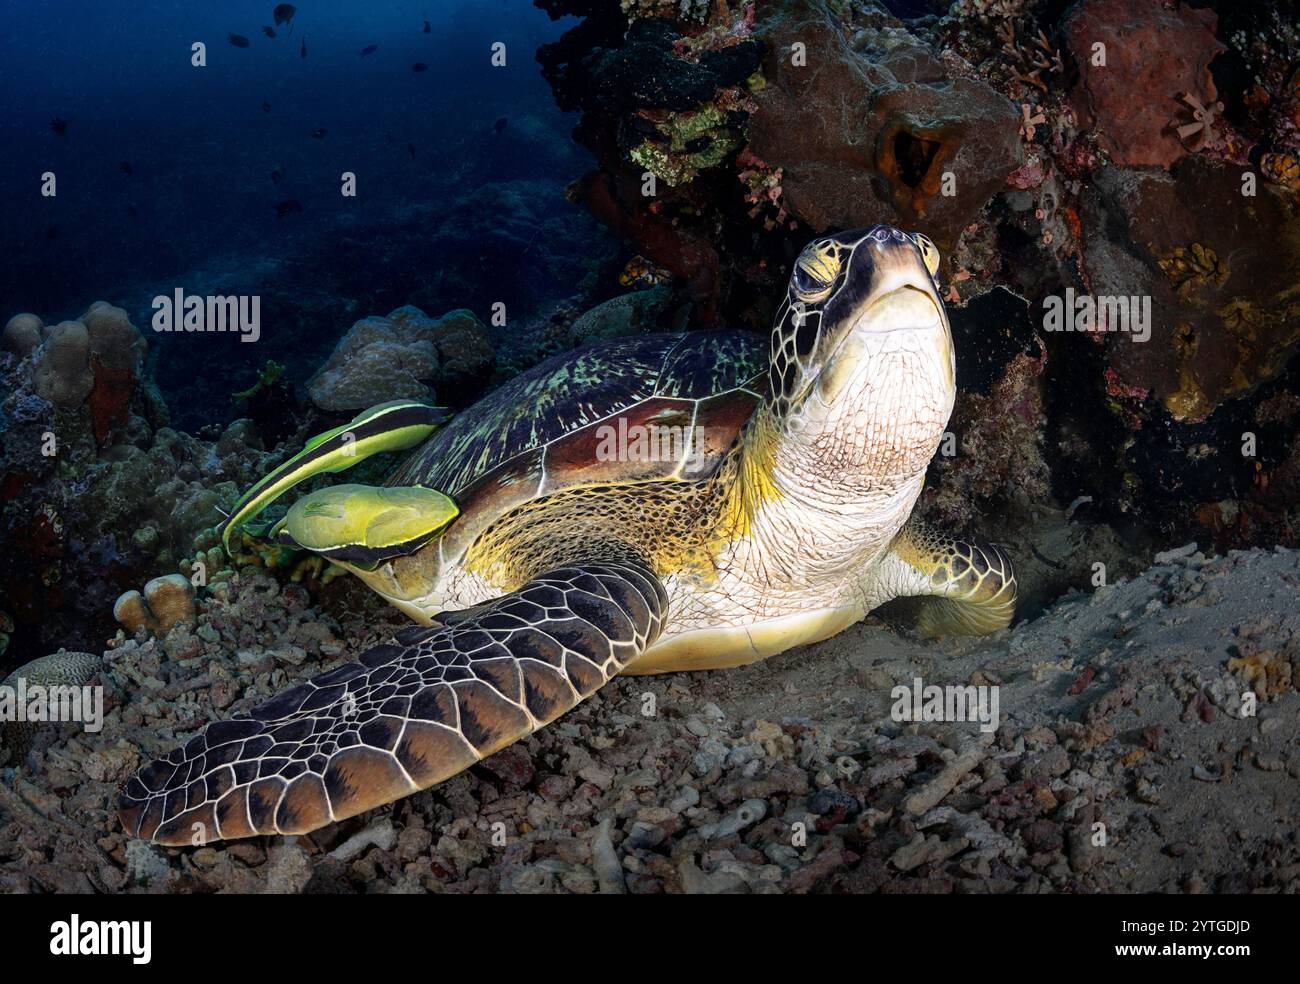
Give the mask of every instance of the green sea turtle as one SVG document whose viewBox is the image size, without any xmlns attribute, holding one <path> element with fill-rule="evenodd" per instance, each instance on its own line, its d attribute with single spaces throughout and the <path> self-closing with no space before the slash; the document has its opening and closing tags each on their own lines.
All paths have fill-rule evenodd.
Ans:
<svg viewBox="0 0 1300 984">
<path fill-rule="evenodd" d="M 616 675 L 737 666 L 829 637 L 893 597 L 920 598 L 919 625 L 929 633 L 985 633 L 1006 627 L 1014 614 L 1016 583 L 1009 558 L 999 547 L 939 534 L 908 520 L 954 404 L 955 362 L 951 334 L 937 287 L 938 252 L 926 237 L 879 227 L 814 239 L 797 260 L 768 345 L 745 333 L 698 332 L 607 341 L 544 361 L 436 430 L 445 415 L 416 403 L 388 403 L 321 437 L 245 495 L 228 524 L 245 523 L 288 486 L 314 473 L 340 470 L 379 448 L 416 447 L 381 489 L 343 484 L 300 498 L 271 532 L 341 563 L 418 622 L 351 662 L 294 687 L 240 718 L 219 722 L 130 778 L 120 794 L 119 814 L 128 832 L 166 845 L 310 831 L 436 784 L 560 716 Z"/>
</svg>

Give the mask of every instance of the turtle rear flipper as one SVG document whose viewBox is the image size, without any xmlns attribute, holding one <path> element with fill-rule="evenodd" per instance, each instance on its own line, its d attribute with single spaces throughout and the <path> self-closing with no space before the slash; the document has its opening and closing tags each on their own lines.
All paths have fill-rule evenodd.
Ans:
<svg viewBox="0 0 1300 984">
<path fill-rule="evenodd" d="M 399 400 L 373 407 L 357 415 L 352 421 L 311 438 L 300 452 L 255 483 L 238 501 L 219 529 L 223 545 L 230 554 L 230 537 L 237 528 L 252 519 L 289 489 L 315 475 L 326 472 L 341 472 L 380 452 L 409 449 L 424 440 L 451 416 L 448 410 L 407 400 Z"/>
<path fill-rule="evenodd" d="M 877 574 L 888 587 L 890 598 L 907 598 L 915 630 L 924 637 L 947 635 L 985 635 L 1009 626 L 1015 614 L 1017 583 L 1011 559 L 1003 548 L 982 541 L 957 539 L 913 519 L 898 533 Z"/>
<path fill-rule="evenodd" d="M 638 563 L 618 562 L 562 567 L 539 576 L 518 590 L 475 609 L 470 617 L 430 628 L 411 627 L 398 632 L 393 642 L 370 649 L 359 658 L 282 693 L 244 718 L 219 722 L 131 777 L 119 793 L 118 814 L 127 833 L 165 845 L 183 846 L 261 834 L 301 834 L 396 800 L 442 781 L 561 715 L 604 684 L 659 636 L 667 609 L 667 594 L 653 573 Z"/>
</svg>

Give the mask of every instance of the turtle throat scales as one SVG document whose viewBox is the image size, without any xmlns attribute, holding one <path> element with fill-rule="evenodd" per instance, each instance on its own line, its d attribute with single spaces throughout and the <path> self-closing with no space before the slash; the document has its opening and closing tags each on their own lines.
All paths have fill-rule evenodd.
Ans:
<svg viewBox="0 0 1300 984">
<path fill-rule="evenodd" d="M 848 248 L 838 243 L 801 258 L 772 334 L 771 396 L 747 424 L 738 493 L 750 548 L 749 563 L 762 564 L 762 576 L 775 590 L 797 593 L 812 584 L 820 597 L 837 582 L 854 591 L 858 572 L 868 569 L 889 547 L 920 494 L 927 467 L 942 440 L 955 398 L 954 356 L 950 330 L 934 283 L 918 252 L 890 239 L 888 230 Z"/>
</svg>

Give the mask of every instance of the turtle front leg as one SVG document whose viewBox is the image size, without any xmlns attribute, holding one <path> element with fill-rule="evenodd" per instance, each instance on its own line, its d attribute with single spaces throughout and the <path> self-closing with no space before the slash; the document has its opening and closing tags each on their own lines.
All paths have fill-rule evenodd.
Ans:
<svg viewBox="0 0 1300 984">
<path fill-rule="evenodd" d="M 567 565 L 536 577 L 519 590 L 462 613 L 444 613 L 442 625 L 402 629 L 391 643 L 371 648 L 359 658 L 282 693 L 244 717 L 217 723 L 128 779 L 119 796 L 118 814 L 127 833 L 165 845 L 184 846 L 262 834 L 301 834 L 401 798 L 442 781 L 560 716 L 599 688 L 659 637 L 668 607 L 667 594 L 652 571 L 633 561 Z"/>
<path fill-rule="evenodd" d="M 1009 626 L 1015 614 L 1017 583 L 1012 560 L 1003 548 L 977 539 L 958 539 L 914 519 L 909 521 L 894 539 L 889 552 L 875 571 L 874 593 L 884 601 L 902 597 L 915 598 L 916 632 L 926 637 L 949 635 L 985 635 Z"/>
</svg>

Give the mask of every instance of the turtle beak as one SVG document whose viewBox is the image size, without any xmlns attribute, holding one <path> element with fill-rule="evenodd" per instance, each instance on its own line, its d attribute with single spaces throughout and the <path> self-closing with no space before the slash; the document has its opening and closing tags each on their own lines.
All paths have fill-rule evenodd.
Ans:
<svg viewBox="0 0 1300 984">
<path fill-rule="evenodd" d="M 903 330 L 925 330 L 937 327 L 946 327 L 947 322 L 935 283 L 919 254 L 908 242 L 904 247 L 896 243 L 870 242 L 860 246 L 867 251 L 866 257 L 855 257 L 855 262 L 870 261 L 870 282 L 851 331 L 888 332 Z"/>
<path fill-rule="evenodd" d="M 869 300 L 868 304 L 845 335 L 847 339 L 856 336 L 904 331 L 919 331 L 942 330 L 945 326 L 944 312 L 932 288 L 907 282 Z"/>
</svg>

